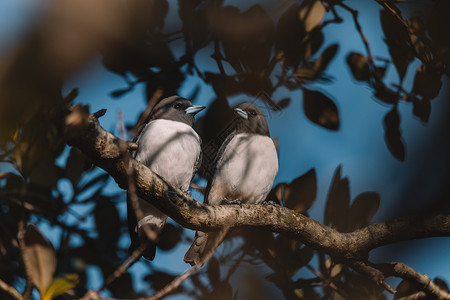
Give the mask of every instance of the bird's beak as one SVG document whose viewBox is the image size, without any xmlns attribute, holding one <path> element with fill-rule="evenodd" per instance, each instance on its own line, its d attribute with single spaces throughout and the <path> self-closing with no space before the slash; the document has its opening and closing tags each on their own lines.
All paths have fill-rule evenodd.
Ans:
<svg viewBox="0 0 450 300">
<path fill-rule="evenodd" d="M 247 112 L 246 112 L 243 110 L 239 108 L 235 108 L 234 111 L 241 117 L 245 119 L 248 119 L 248 115 Z"/>
<path fill-rule="evenodd" d="M 195 105 L 193 105 L 185 109 L 185 113 L 187 114 L 191 114 L 194 115 L 206 108 L 205 106 Z"/>
</svg>

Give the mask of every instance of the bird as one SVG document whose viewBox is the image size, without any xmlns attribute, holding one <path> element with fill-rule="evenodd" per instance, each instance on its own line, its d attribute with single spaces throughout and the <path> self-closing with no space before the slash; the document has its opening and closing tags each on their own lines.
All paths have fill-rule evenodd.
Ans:
<svg viewBox="0 0 450 300">
<path fill-rule="evenodd" d="M 274 180 L 278 172 L 278 154 L 274 143 L 270 136 L 268 125 L 265 116 L 257 106 L 251 103 L 245 102 L 233 109 L 237 115 L 235 119 L 235 128 L 227 137 L 221 146 L 212 165 L 212 174 L 205 191 L 205 203 L 211 205 L 234 204 L 264 204 L 267 196 L 271 190 Z M 197 231 L 193 242 L 183 260 L 193 266 L 203 264 L 206 256 L 219 242 L 220 234 L 216 232 L 206 232 Z"/>
<path fill-rule="evenodd" d="M 202 156 L 201 147 L 201 137 L 193 130 L 194 116 L 205 108 L 206 106 L 194 105 L 188 100 L 179 96 L 173 96 L 163 99 L 156 104 L 149 116 L 149 122 L 145 124 L 136 136 L 134 140 L 138 148 L 130 153 L 132 157 L 146 166 L 155 173 L 162 177 L 171 184 L 187 193 L 192 180 L 201 163 Z M 144 218 L 137 220 L 129 194 L 127 200 L 127 212 L 129 232 L 131 240 L 129 254 L 139 247 L 141 243 L 147 240 L 143 227 L 146 224 L 157 233 L 161 232 L 167 218 L 165 214 L 143 199 L 138 198 L 139 206 L 143 213 Z M 157 245 L 151 241 L 142 254 L 147 260 L 154 260 Z"/>
</svg>

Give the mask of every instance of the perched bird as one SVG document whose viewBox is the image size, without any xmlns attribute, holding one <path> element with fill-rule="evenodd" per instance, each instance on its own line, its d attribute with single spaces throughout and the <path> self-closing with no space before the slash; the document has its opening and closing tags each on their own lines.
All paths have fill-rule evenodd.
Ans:
<svg viewBox="0 0 450 300">
<path fill-rule="evenodd" d="M 262 204 L 265 200 L 272 187 L 276 175 L 278 171 L 278 160 L 276 148 L 270 136 L 269 129 L 264 115 L 259 108 L 250 103 L 242 103 L 234 109 L 238 116 L 236 120 L 235 129 L 226 139 L 219 150 L 212 167 L 213 174 L 207 185 L 204 202 L 210 205 L 231 204 Z M 204 256 L 218 242 L 219 232 L 203 232 L 197 231 L 192 245 L 185 255 L 184 260 L 192 265 L 197 265 L 204 262 Z"/>
<path fill-rule="evenodd" d="M 149 121 L 136 136 L 135 140 L 138 146 L 137 150 L 131 153 L 132 157 L 139 161 L 173 185 L 187 192 L 193 178 L 201 163 L 201 139 L 192 127 L 195 115 L 206 107 L 194 105 L 188 100 L 178 96 L 172 96 L 162 100 L 155 105 L 149 117 Z M 142 199 L 138 199 L 144 217 L 138 220 L 128 197 L 127 202 L 129 232 L 131 239 L 130 252 L 136 249 L 147 238 L 143 229 L 146 224 L 153 230 L 159 233 L 166 222 L 167 216 L 152 205 Z M 150 261 L 155 257 L 156 245 L 152 242 L 143 253 L 144 257 Z"/>
</svg>

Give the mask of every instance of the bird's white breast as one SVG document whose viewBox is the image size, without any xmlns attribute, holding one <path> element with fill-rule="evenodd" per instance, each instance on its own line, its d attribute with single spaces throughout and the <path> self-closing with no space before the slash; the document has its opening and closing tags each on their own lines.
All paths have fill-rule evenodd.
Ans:
<svg viewBox="0 0 450 300">
<path fill-rule="evenodd" d="M 147 124 L 140 135 L 137 140 L 138 148 L 134 158 L 148 167 L 154 172 L 163 177 L 168 181 L 183 190 L 187 190 L 193 175 L 194 166 L 201 153 L 201 139 L 191 126 L 183 123 L 169 120 L 159 119 Z"/>
<path fill-rule="evenodd" d="M 265 200 L 272 187 L 276 175 L 278 171 L 278 159 L 275 145 L 270 137 L 260 135 L 244 134 L 237 134 L 226 146 L 222 156 L 217 163 L 216 170 L 211 187 L 208 202 L 213 205 L 217 205 L 220 200 L 219 198 L 225 196 L 229 200 L 235 200 L 232 198 L 239 198 L 243 203 L 258 204 Z"/>
</svg>

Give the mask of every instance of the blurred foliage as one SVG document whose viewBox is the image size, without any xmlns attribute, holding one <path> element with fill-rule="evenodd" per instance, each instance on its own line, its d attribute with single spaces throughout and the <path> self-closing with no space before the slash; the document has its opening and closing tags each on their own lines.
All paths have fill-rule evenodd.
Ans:
<svg viewBox="0 0 450 300">
<path fill-rule="evenodd" d="M 204 165 L 208 166 L 226 135 L 233 115 L 226 100 L 237 95 L 262 100 L 269 110 L 278 111 L 288 108 L 295 99 L 285 93 L 278 99 L 273 96 L 281 89 L 302 90 L 303 112 L 306 118 L 326 130 L 339 131 L 341 119 L 336 98 L 317 89 L 313 84 L 332 82 L 326 71 L 339 51 L 340 44 L 326 44 L 323 28 L 340 25 L 344 17 L 355 24 L 356 31 L 346 34 L 361 38 L 366 48 L 366 53 L 353 52 L 346 54 L 346 62 L 357 83 L 366 85 L 379 103 L 391 107 L 384 118 L 385 145 L 396 159 L 404 161 L 407 151 L 402 135 L 399 103 L 412 106 L 412 114 L 425 123 L 429 121 L 432 100 L 440 94 L 443 76 L 450 76 L 450 0 L 432 0 L 416 15 L 411 13 L 413 4 L 401 4 L 396 1 L 379 1 L 379 18 L 390 57 L 373 57 L 358 19 L 358 13 L 341 0 L 306 1 L 254 4 L 247 9 L 225 4 L 222 0 L 169 2 L 165 0 L 51 1 L 40 21 L 29 35 L 16 48 L 2 56 L 0 63 L 0 163 L 3 171 L 0 175 L 0 279 L 24 292 L 27 273 L 43 297 L 78 298 L 86 292 L 87 267 L 97 266 L 105 279 L 127 258 L 126 246 L 119 242 L 127 228 L 118 211 L 118 203 L 124 201 L 124 193 L 112 194 L 104 191 L 110 177 L 91 166 L 77 149 L 65 150 L 64 127 L 84 123 L 89 109 L 80 105 L 69 111 L 77 92 L 61 95 L 61 83 L 100 52 L 105 68 L 122 76 L 127 86 L 111 92 L 111 98 L 118 99 L 139 85 L 144 85 L 149 106 L 143 120 L 158 98 L 176 94 L 188 76 L 195 76 L 214 89 L 214 99 L 205 116 L 196 122 L 196 129 L 202 137 L 205 145 Z M 171 292 L 199 299 L 273 299 L 281 292 L 286 299 L 385 299 L 380 288 L 322 254 L 286 237 L 266 232 L 242 231 L 231 233 L 218 254 L 186 284 Z M 339 165 L 330 184 L 324 218 L 326 224 L 342 232 L 350 232 L 368 224 L 378 208 L 381 196 L 374 192 L 361 193 L 351 201 L 349 180 L 342 177 Z M 279 183 L 268 197 L 306 216 L 317 197 L 317 174 L 313 169 L 287 183 Z M 59 244 L 56 251 L 35 227 L 28 227 L 23 241 L 18 241 L 20 222 L 48 224 L 59 231 Z M 167 224 L 160 239 L 159 250 L 168 251 L 189 238 L 179 225 Z M 115 297 L 137 297 L 143 295 L 135 290 L 130 273 L 125 273 L 106 289 Z M 154 291 L 160 289 L 177 275 L 150 266 L 145 279 Z M 399 287 L 399 295 L 407 296 L 418 291 L 404 280 Z M 385 75 L 388 68 L 396 68 L 398 83 L 387 82 Z M 414 75 L 412 87 L 407 91 L 404 79 L 409 72 Z M 195 102 L 199 92 L 198 85 L 188 97 Z M 10 296 L 0 289 L 0 298 L 8 300 Z M 207 168 L 203 167 L 200 175 L 208 178 Z M 436 283 L 446 288 L 445 282 L 436 278 Z M 412 69 L 412 62 L 420 62 L 418 69 Z M 207 70 L 199 66 L 209 59 Z M 84 206 L 82 215 L 76 212 L 79 206 Z M 71 188 L 63 188 L 60 183 L 68 183 Z"/>
</svg>

